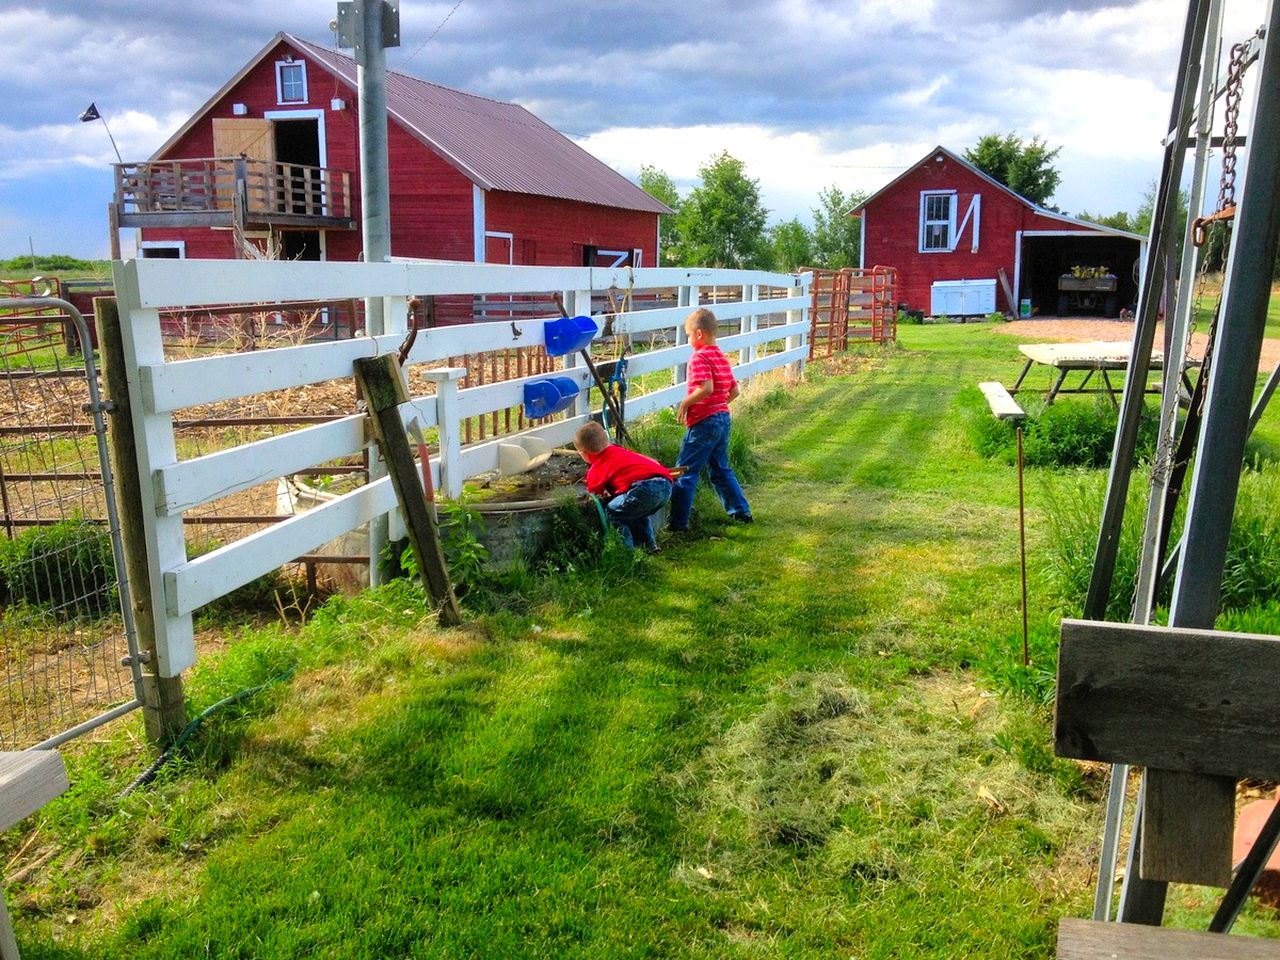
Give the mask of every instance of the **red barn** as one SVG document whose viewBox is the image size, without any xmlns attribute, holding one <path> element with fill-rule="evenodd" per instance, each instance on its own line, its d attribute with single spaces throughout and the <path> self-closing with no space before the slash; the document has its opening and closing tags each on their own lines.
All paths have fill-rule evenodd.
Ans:
<svg viewBox="0 0 1280 960">
<path fill-rule="evenodd" d="M 356 62 L 344 54 L 280 33 L 241 69 L 144 164 L 121 164 L 113 213 L 117 226 L 142 228 L 139 256 L 232 258 L 242 254 L 236 235 L 261 245 L 271 240 L 285 258 L 352 261 L 361 254 Z M 392 256 L 539 265 L 658 264 L 658 217 L 672 211 L 520 106 L 446 88 L 399 73 L 387 72 L 391 245 Z"/>
<path fill-rule="evenodd" d="M 960 157 L 940 146 L 851 211 L 849 215 L 861 217 L 862 264 L 897 267 L 898 298 L 910 309 L 933 313 L 983 313 L 1002 308 L 1017 316 L 1020 304 L 1029 301 L 1031 310 L 1038 315 L 1081 313 L 1113 316 L 1136 301 L 1144 237 L 1084 221 L 1040 207 L 1009 189 Z M 934 308 L 967 293 L 977 294 L 966 302 L 975 309 Z M 1073 267 L 1109 275 L 1082 281 L 1071 277 Z M 999 275 L 1002 268 L 1010 286 L 1007 293 Z M 994 303 L 987 305 L 994 289 Z"/>
</svg>

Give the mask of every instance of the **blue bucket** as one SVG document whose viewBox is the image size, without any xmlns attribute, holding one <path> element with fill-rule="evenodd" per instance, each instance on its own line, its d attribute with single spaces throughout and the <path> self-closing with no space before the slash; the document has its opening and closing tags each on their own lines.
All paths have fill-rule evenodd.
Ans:
<svg viewBox="0 0 1280 960">
<path fill-rule="evenodd" d="M 562 411 L 572 406 L 579 393 L 578 385 L 572 378 L 562 376 L 529 382 L 524 385 L 524 408 L 525 416 L 530 419 L 540 419 Z"/>
<path fill-rule="evenodd" d="M 587 347 L 598 332 L 598 326 L 589 316 L 579 316 L 563 318 L 544 321 L 544 337 L 546 353 L 552 356 L 561 356 L 579 351 Z"/>
</svg>

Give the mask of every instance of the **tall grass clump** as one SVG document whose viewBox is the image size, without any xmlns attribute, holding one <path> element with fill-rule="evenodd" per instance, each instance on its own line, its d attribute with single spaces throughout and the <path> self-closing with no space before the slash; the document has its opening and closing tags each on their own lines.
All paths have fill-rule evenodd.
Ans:
<svg viewBox="0 0 1280 960">
<path fill-rule="evenodd" d="M 1235 614 L 1266 607 L 1276 601 L 1280 576 L 1280 471 L 1246 471 L 1242 474 L 1224 569 L 1220 611 Z M 1102 477 L 1081 473 L 1064 483 L 1049 482 L 1046 513 L 1050 530 L 1048 575 L 1062 615 L 1077 616 L 1082 611 L 1094 560 L 1105 488 Z M 1106 618 L 1113 620 L 1128 621 L 1132 610 L 1141 539 L 1149 490 L 1144 473 L 1130 485 Z M 1174 519 L 1171 542 L 1178 540 L 1182 527 L 1181 508 Z M 1168 586 L 1157 602 L 1167 603 Z"/>
<path fill-rule="evenodd" d="M 1104 467 L 1110 462 L 1118 418 L 1116 407 L 1106 397 L 1097 397 L 1092 403 L 1062 398 L 1047 408 L 1038 402 L 1026 404 L 1027 416 L 1022 422 L 1024 462 L 1030 467 Z M 1016 461 L 1016 423 L 992 416 L 984 397 L 976 388 L 965 388 L 958 396 L 970 441 L 980 455 L 1012 464 Z M 1154 449 L 1158 421 L 1154 411 L 1146 411 L 1140 422 L 1137 449 L 1138 457 L 1150 457 Z"/>
</svg>

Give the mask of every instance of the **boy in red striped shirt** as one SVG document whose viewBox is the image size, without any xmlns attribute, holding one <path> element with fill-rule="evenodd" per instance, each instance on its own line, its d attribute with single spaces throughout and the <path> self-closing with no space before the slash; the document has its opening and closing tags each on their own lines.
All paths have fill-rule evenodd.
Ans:
<svg viewBox="0 0 1280 960">
<path fill-rule="evenodd" d="M 640 546 L 652 553 L 658 549 L 649 518 L 671 499 L 672 475 L 668 469 L 653 459 L 611 443 L 602 425 L 592 420 L 579 428 L 574 435 L 574 447 L 590 466 L 585 479 L 588 492 L 602 498 L 607 516 L 612 524 L 619 529 L 624 542 L 629 547 Z"/>
<path fill-rule="evenodd" d="M 728 459 L 730 424 L 729 403 L 739 395 L 738 385 L 726 357 L 716 344 L 717 320 L 711 311 L 701 307 L 687 317 L 683 326 L 694 351 L 687 368 L 687 394 L 677 407 L 676 418 L 688 426 L 677 461 L 677 468 L 684 468 L 672 491 L 668 528 L 675 532 L 688 529 L 695 492 L 702 469 L 708 468 L 711 483 L 731 519 L 743 523 L 753 523 L 751 510 Z"/>
</svg>

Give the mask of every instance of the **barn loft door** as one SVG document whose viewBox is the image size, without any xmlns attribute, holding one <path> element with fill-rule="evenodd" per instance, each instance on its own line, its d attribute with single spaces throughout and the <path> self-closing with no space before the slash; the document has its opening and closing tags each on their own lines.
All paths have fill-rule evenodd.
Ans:
<svg viewBox="0 0 1280 960">
<path fill-rule="evenodd" d="M 273 127 L 272 121 L 260 118 L 216 118 L 212 121 L 214 156 L 225 160 L 216 165 L 218 208 L 229 206 L 234 189 L 234 168 L 230 158 L 237 158 L 242 154 L 252 160 L 274 161 L 275 157 Z M 251 172 L 250 177 L 251 182 L 255 179 Z"/>
<path fill-rule="evenodd" d="M 272 120 L 257 118 L 219 118 L 213 120 L 213 133 L 214 155 L 220 158 L 233 158 L 244 154 L 251 159 L 275 160 Z"/>
</svg>

